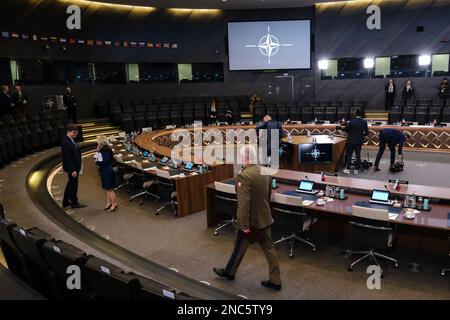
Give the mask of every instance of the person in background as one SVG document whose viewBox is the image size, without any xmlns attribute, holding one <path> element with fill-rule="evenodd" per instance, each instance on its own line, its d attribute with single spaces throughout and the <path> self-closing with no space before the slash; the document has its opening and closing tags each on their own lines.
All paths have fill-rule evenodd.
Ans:
<svg viewBox="0 0 450 320">
<path fill-rule="evenodd" d="M 403 158 L 403 147 L 404 143 L 409 136 L 409 133 L 404 133 L 399 130 L 392 128 L 388 128 L 380 130 L 379 135 L 379 149 L 374 165 L 374 171 L 380 171 L 379 163 L 386 147 L 386 144 L 389 148 L 390 152 L 390 169 L 395 162 L 395 150 L 398 145 L 398 155 Z"/>
<path fill-rule="evenodd" d="M 215 99 L 211 99 L 211 100 L 208 107 L 208 124 L 212 124 L 216 122 L 217 120 L 217 116 L 216 103 Z"/>
<path fill-rule="evenodd" d="M 272 217 L 270 206 L 271 190 L 270 176 L 261 173 L 262 168 L 256 164 L 257 160 L 257 153 L 255 147 L 251 145 L 246 145 L 240 149 L 240 155 L 243 166 L 243 168 L 236 178 L 237 210 L 237 225 L 236 223 L 237 235 L 234 250 L 225 268 L 213 268 L 213 271 L 219 276 L 233 281 L 240 264 L 249 246 L 253 243 L 258 242 L 266 257 L 269 267 L 269 279 L 261 282 L 262 286 L 279 291 L 281 287 L 280 267 L 271 234 L 271 226 L 274 221 Z"/>
<path fill-rule="evenodd" d="M 415 99 L 415 89 L 413 85 L 411 80 L 407 80 L 404 87 L 403 86 L 402 94 L 403 106 L 406 107 L 408 101 L 414 99 Z"/>
<path fill-rule="evenodd" d="M 443 78 L 440 84 L 439 89 L 439 95 L 438 93 L 439 98 L 443 100 L 443 106 L 446 106 L 446 101 L 449 97 L 450 96 L 450 92 L 449 83 L 447 78 Z"/>
<path fill-rule="evenodd" d="M 250 97 L 249 102 L 249 111 L 252 115 L 254 111 L 254 108 L 257 102 L 261 101 L 261 99 L 259 95 L 258 94 L 254 94 Z"/>
<path fill-rule="evenodd" d="M 27 108 L 28 104 L 28 97 L 22 91 L 21 85 L 17 85 L 13 88 L 15 89 L 12 95 L 12 101 L 14 105 L 15 113 L 27 114 L 28 112 Z"/>
<path fill-rule="evenodd" d="M 65 92 L 63 96 L 63 100 L 65 108 L 67 109 L 68 115 L 68 119 L 71 119 L 74 124 L 78 123 L 77 120 L 77 104 L 75 96 L 72 92 L 71 87 L 67 87 Z"/>
<path fill-rule="evenodd" d="M 98 136 L 97 139 L 97 152 L 94 157 L 99 168 L 99 173 L 100 175 L 102 188 L 106 191 L 106 205 L 104 210 L 111 212 L 116 211 L 118 207 L 116 200 L 115 188 L 117 187 L 116 177 L 113 168 L 113 161 L 114 157 L 112 149 L 110 145 L 109 139 L 105 136 Z"/>
<path fill-rule="evenodd" d="M 0 95 L 0 115 L 14 114 L 13 113 L 13 109 L 14 105 L 9 94 L 9 87 L 6 85 L 2 85 Z"/>
<path fill-rule="evenodd" d="M 73 125 L 71 124 L 67 126 L 67 134 L 63 138 L 61 144 L 63 170 L 67 173 L 68 177 L 68 181 L 65 190 L 62 205 L 64 207 L 68 207 L 69 205 L 73 208 L 80 208 L 87 206 L 79 203 L 77 195 L 78 187 L 78 180 L 79 176 L 82 171 L 82 164 L 81 153 L 79 148 L 75 141 L 78 133 L 78 129 Z"/>
<path fill-rule="evenodd" d="M 350 169 L 353 152 L 355 152 L 356 160 L 354 174 L 358 174 L 360 169 L 361 163 L 361 152 L 362 146 L 364 142 L 364 137 L 368 135 L 369 133 L 367 121 L 362 118 L 363 114 L 362 110 L 357 109 L 355 113 L 355 118 L 349 121 L 344 128 L 348 135 L 347 140 L 346 168 L 342 171 L 347 174 L 350 174 Z"/>
<path fill-rule="evenodd" d="M 228 125 L 232 125 L 233 123 L 233 119 L 234 117 L 232 108 L 228 105 L 227 104 L 226 114 L 226 118 Z"/>
<path fill-rule="evenodd" d="M 385 110 L 390 110 L 392 109 L 394 105 L 394 101 L 396 94 L 396 86 L 393 79 L 389 79 L 388 83 L 385 86 Z"/>
<path fill-rule="evenodd" d="M 275 130 L 278 131 L 278 139 L 282 139 L 285 135 L 284 131 L 280 122 L 273 120 L 271 116 L 269 115 L 265 115 L 262 122 L 258 123 L 256 127 L 256 133 L 258 138 L 260 138 L 260 132 L 261 128 L 266 130 L 265 134 L 267 135 L 267 157 L 269 157 L 268 162 L 270 162 L 271 153 L 272 139 L 272 134 L 275 133 L 271 130 Z"/>
</svg>

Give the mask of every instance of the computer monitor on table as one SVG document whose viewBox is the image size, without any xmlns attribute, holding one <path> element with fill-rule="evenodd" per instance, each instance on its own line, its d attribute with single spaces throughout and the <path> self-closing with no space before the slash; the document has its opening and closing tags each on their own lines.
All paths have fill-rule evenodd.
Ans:
<svg viewBox="0 0 450 320">
<path fill-rule="evenodd" d="M 390 195 L 390 192 L 386 190 L 380 190 L 374 189 L 372 192 L 371 198 L 369 202 L 372 203 L 386 205 L 392 205 L 393 203 L 393 201 L 389 199 Z"/>
<path fill-rule="evenodd" d="M 300 193 L 315 194 L 318 192 L 317 190 L 313 190 L 314 183 L 313 181 L 305 180 L 301 180 L 298 188 L 296 191 Z"/>
</svg>

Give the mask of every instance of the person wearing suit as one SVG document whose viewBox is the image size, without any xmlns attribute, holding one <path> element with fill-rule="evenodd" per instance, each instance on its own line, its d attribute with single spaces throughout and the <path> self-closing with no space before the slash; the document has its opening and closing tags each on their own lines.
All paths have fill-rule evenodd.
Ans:
<svg viewBox="0 0 450 320">
<path fill-rule="evenodd" d="M 404 87 L 403 86 L 402 94 L 403 106 L 406 107 L 408 101 L 414 99 L 415 99 L 415 89 L 413 85 L 411 80 L 407 80 Z"/>
<path fill-rule="evenodd" d="M 358 174 L 360 169 L 361 163 L 361 151 L 365 136 L 369 134 L 367 121 L 362 118 L 363 112 L 358 109 L 355 113 L 355 118 L 349 121 L 344 129 L 348 133 L 347 142 L 346 167 L 343 172 L 350 175 L 350 169 L 353 152 L 355 152 L 356 160 L 354 174 Z"/>
<path fill-rule="evenodd" d="M 214 99 L 211 99 L 210 103 L 208 107 L 208 124 L 213 124 L 217 121 L 217 117 L 216 102 Z"/>
<path fill-rule="evenodd" d="M 11 98 L 14 106 L 15 112 L 23 114 L 27 113 L 28 99 L 28 98 L 22 91 L 22 90 L 21 86 L 17 85 L 16 85 L 14 89 L 14 91 Z"/>
<path fill-rule="evenodd" d="M 97 152 L 94 158 L 96 159 L 96 163 L 99 167 L 99 173 L 100 175 L 102 188 L 106 191 L 107 204 L 104 210 L 110 212 L 116 211 L 118 207 L 116 200 L 116 195 L 114 190 L 117 186 L 116 178 L 115 174 L 113 170 L 113 162 L 114 156 L 108 138 L 105 136 L 98 136 L 97 139 L 98 146 L 97 147 Z"/>
<path fill-rule="evenodd" d="M 67 133 L 62 139 L 61 145 L 63 168 L 64 172 L 66 172 L 68 176 L 68 181 L 65 189 L 63 201 L 61 206 L 66 207 L 70 206 L 73 208 L 80 208 L 87 206 L 78 202 L 77 192 L 78 188 L 78 179 L 80 172 L 82 168 L 81 153 L 74 139 L 77 137 L 78 131 L 75 125 L 67 125 Z"/>
<path fill-rule="evenodd" d="M 213 268 L 213 271 L 219 276 L 230 280 L 234 280 L 236 273 L 248 247 L 254 242 L 258 242 L 264 253 L 268 262 L 269 268 L 269 280 L 262 281 L 261 284 L 265 287 L 277 290 L 281 290 L 281 284 L 280 269 L 276 251 L 274 247 L 271 232 L 271 226 L 273 222 L 270 206 L 271 190 L 270 175 L 262 174 L 263 168 L 256 164 L 257 155 L 255 147 L 251 145 L 247 145 L 241 148 L 240 153 L 241 159 L 244 166 L 236 178 L 237 210 L 237 236 L 233 252 L 225 268 Z"/>
<path fill-rule="evenodd" d="M 67 110 L 68 114 L 68 119 L 72 119 L 72 123 L 76 124 L 77 122 L 77 104 L 75 96 L 72 92 L 71 87 L 67 87 L 66 90 L 65 94 L 63 96 L 63 101 L 64 105 Z"/>
<path fill-rule="evenodd" d="M 380 130 L 379 135 L 379 149 L 374 165 L 374 171 L 380 171 L 379 167 L 379 163 L 383 155 L 386 145 L 388 145 L 390 152 L 390 169 L 395 162 L 395 149 L 398 144 L 398 154 L 403 157 L 403 151 L 402 153 L 404 143 L 409 136 L 407 133 L 403 133 L 399 130 L 392 128 L 388 128 Z"/>
<path fill-rule="evenodd" d="M 447 78 L 443 78 L 443 79 L 440 84 L 439 89 L 439 95 L 438 93 L 439 98 L 443 100 L 443 106 L 446 106 L 446 101 L 450 96 L 450 90 L 449 83 Z"/>
<path fill-rule="evenodd" d="M 11 98 L 9 94 L 9 87 L 6 85 L 2 85 L 0 95 L 0 115 L 14 114 L 13 113 L 13 104 Z"/>
<path fill-rule="evenodd" d="M 272 134 L 275 132 L 271 130 L 279 131 L 278 132 L 278 139 L 282 139 L 285 135 L 281 123 L 272 119 L 273 118 L 269 115 L 265 115 L 262 122 L 258 123 L 256 127 L 256 133 L 258 138 L 260 135 L 260 130 L 263 129 L 267 131 L 262 134 L 265 134 L 267 138 L 267 157 L 271 157 L 272 139 Z"/>
<path fill-rule="evenodd" d="M 392 109 L 394 105 L 394 101 L 396 94 L 396 86 L 393 79 L 389 79 L 388 83 L 385 86 L 385 110 L 390 110 Z"/>
</svg>

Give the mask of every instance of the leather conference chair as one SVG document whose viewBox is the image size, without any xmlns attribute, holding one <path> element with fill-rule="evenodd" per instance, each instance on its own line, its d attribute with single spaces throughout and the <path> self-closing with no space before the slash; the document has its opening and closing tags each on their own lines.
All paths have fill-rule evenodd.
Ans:
<svg viewBox="0 0 450 320">
<path fill-rule="evenodd" d="M 61 142 L 61 137 L 58 130 L 52 127 L 51 123 L 49 122 L 43 122 L 41 126 L 42 130 L 48 133 L 48 134 L 50 141 L 50 145 L 59 145 Z"/>
<path fill-rule="evenodd" d="M 139 204 L 142 205 L 145 197 L 148 196 L 152 196 L 157 200 L 161 199 L 157 195 L 150 192 L 150 189 L 155 186 L 156 182 L 156 179 L 154 179 L 146 180 L 146 176 L 147 176 L 144 171 L 141 164 L 137 162 L 133 162 L 129 164 L 135 169 L 133 173 L 133 177 L 135 185 L 136 184 L 138 184 L 143 187 L 136 194 L 132 195 L 129 199 L 130 202 L 134 200 L 136 198 L 141 198 L 141 200 Z"/>
<path fill-rule="evenodd" d="M 39 123 L 41 121 L 40 114 L 37 112 L 34 112 L 30 113 L 28 118 L 31 123 Z"/>
<path fill-rule="evenodd" d="M 15 117 L 14 119 L 13 115 L 12 115 L 7 114 L 2 116 L 3 124 L 6 128 L 10 128 L 15 127 L 17 123 L 16 122 Z"/>
<path fill-rule="evenodd" d="M 441 273 L 442 276 L 444 276 L 448 273 L 450 273 L 450 268 L 444 268 Z M 450 236 L 449 239 L 449 252 L 448 256 L 450 257 Z"/>
<path fill-rule="evenodd" d="M 11 229 L 11 235 L 17 246 L 24 256 L 25 268 L 28 280 L 28 284 L 46 297 L 52 299 L 56 298 L 55 291 L 53 287 L 54 280 L 42 256 L 40 248 L 45 241 L 54 240 L 49 234 L 38 228 L 34 228 L 25 230 L 17 226 Z"/>
<path fill-rule="evenodd" d="M 219 222 L 218 226 L 214 231 L 214 235 L 218 236 L 220 230 L 230 225 L 234 227 L 236 226 L 237 216 L 237 204 L 236 189 L 235 185 L 214 181 L 215 188 L 214 201 L 214 205 L 216 209 L 217 214 L 225 217 L 228 219 Z"/>
<path fill-rule="evenodd" d="M 429 117 L 429 121 L 432 122 L 436 120 L 436 122 L 440 122 L 441 120 L 441 107 L 439 107 L 433 106 L 429 108 L 429 113 L 428 111 Z"/>
<path fill-rule="evenodd" d="M 393 244 L 395 232 L 394 228 L 389 222 L 389 213 L 387 209 L 378 209 L 354 205 L 352 207 L 352 217 L 349 223 L 351 224 L 352 230 L 352 237 L 358 245 L 368 248 L 368 250 L 362 251 L 345 250 L 349 258 L 353 255 L 362 255 L 362 257 L 352 263 L 348 267 L 348 271 L 353 271 L 354 266 L 365 260 L 370 259 L 379 267 L 383 276 L 383 272 L 377 258 L 381 258 L 393 262 L 395 267 L 398 267 L 398 261 L 393 258 L 375 251 L 376 248 L 387 249 L 391 248 Z"/>
<path fill-rule="evenodd" d="M 15 161 L 16 160 L 21 156 L 23 155 L 23 151 L 22 146 L 20 142 L 20 138 L 18 137 L 13 137 L 8 129 L 2 129 L 1 131 L 0 129 L 0 134 L 2 137 L 8 149 L 8 151 L 11 161 Z"/>
<path fill-rule="evenodd" d="M 175 125 L 178 127 L 182 126 L 183 125 L 183 121 L 182 114 L 180 110 L 172 110 L 170 115 L 171 119 L 171 124 Z"/>
<path fill-rule="evenodd" d="M 194 299 L 188 295 L 173 288 L 163 284 L 155 280 L 147 278 L 143 276 L 135 274 L 130 272 L 128 275 L 133 276 L 139 281 L 140 285 L 138 292 L 138 300 L 151 300 L 153 301 L 158 300 L 189 300 Z"/>
<path fill-rule="evenodd" d="M 337 115 L 337 111 L 336 107 L 328 107 L 326 108 L 325 109 L 325 113 L 324 120 L 331 121 L 329 122 L 334 123 L 336 120 Z"/>
<path fill-rule="evenodd" d="M 36 135 L 39 139 L 39 148 L 42 148 L 50 145 L 50 141 L 49 138 L 48 133 L 44 133 L 41 128 L 39 124 L 40 123 L 32 123 L 29 127 L 33 134 L 34 135 Z"/>
<path fill-rule="evenodd" d="M 128 114 L 133 114 L 135 111 L 133 105 L 129 104 L 125 104 L 125 102 L 122 106 L 122 109 L 123 113 Z"/>
<path fill-rule="evenodd" d="M 301 107 L 298 106 L 293 103 L 294 104 L 292 104 L 288 106 L 289 110 L 289 119 L 292 121 L 300 121 L 302 120 L 301 111 Z"/>
<path fill-rule="evenodd" d="M 441 121 L 446 123 L 450 123 L 450 107 L 444 107 L 442 111 L 442 119 Z"/>
<path fill-rule="evenodd" d="M 169 172 L 164 170 L 156 169 L 157 179 L 157 193 L 160 198 L 163 202 L 159 208 L 155 211 L 155 215 L 159 215 L 159 212 L 168 207 L 171 207 L 174 212 L 174 216 L 178 215 L 177 214 L 177 195 L 174 182 Z"/>
<path fill-rule="evenodd" d="M 134 118 L 132 113 L 125 113 L 120 116 L 120 129 L 128 133 L 134 131 L 136 128 Z"/>
<path fill-rule="evenodd" d="M 206 119 L 205 115 L 205 111 L 203 107 L 200 109 L 194 109 L 194 121 L 202 121 L 200 122 L 205 123 Z"/>
<path fill-rule="evenodd" d="M 141 112 L 136 112 L 134 115 L 134 119 L 135 129 L 139 131 L 142 131 L 142 128 L 146 127 L 146 121 L 145 114 Z"/>
<path fill-rule="evenodd" d="M 311 247 L 312 251 L 316 251 L 316 245 L 309 241 L 308 237 L 303 237 L 317 221 L 317 220 L 313 215 L 305 213 L 303 205 L 303 198 L 301 197 L 286 195 L 278 193 L 275 193 L 272 200 L 272 208 L 274 211 L 274 218 L 275 222 L 273 227 L 273 231 L 278 230 L 288 235 L 274 242 L 274 245 L 284 242 L 291 242 L 289 257 L 293 258 L 294 254 L 295 242 L 301 242 Z"/>
<path fill-rule="evenodd" d="M 1 135 L 0 136 L 0 167 L 3 167 L 8 164 L 12 162 L 11 161 L 7 144 Z"/>
<path fill-rule="evenodd" d="M 112 124 L 116 125 L 120 124 L 120 117 L 122 113 L 121 107 L 118 105 L 111 105 L 110 108 L 110 119 L 112 123 Z"/>
<path fill-rule="evenodd" d="M 282 122 L 286 121 L 289 117 L 289 109 L 287 105 L 285 106 L 281 106 L 278 111 L 278 121 Z"/>
<path fill-rule="evenodd" d="M 59 241 L 48 241 L 42 244 L 41 248 L 42 256 L 50 271 L 54 280 L 53 283 L 57 299 L 72 300 L 82 300 L 88 298 L 88 292 L 83 284 L 81 282 L 81 288 L 70 290 L 67 286 L 68 271 L 69 266 L 78 266 L 82 270 L 87 258 L 86 253 L 80 249 L 73 246 L 65 242 L 57 240 Z"/>
<path fill-rule="evenodd" d="M 416 112 L 415 119 L 418 123 L 420 125 L 424 125 L 427 123 L 428 119 L 428 106 L 421 106 L 423 105 L 416 107 Z"/>
<path fill-rule="evenodd" d="M 122 174 L 121 178 L 122 178 L 123 183 L 121 183 L 117 188 L 116 186 L 115 191 L 125 187 L 127 188 L 127 192 L 129 193 L 131 192 L 130 188 L 132 184 L 132 181 L 134 174 L 133 170 L 128 169 L 130 167 L 125 164 L 121 155 L 114 155 L 114 158 L 117 164 L 119 175 Z"/>
<path fill-rule="evenodd" d="M 29 281 L 25 269 L 25 259 L 24 255 L 17 246 L 14 240 L 11 235 L 11 230 L 17 226 L 16 224 L 10 221 L 4 219 L 0 219 L 0 247 L 2 251 L 9 270 L 14 273 L 17 277 L 26 282 Z"/>
<path fill-rule="evenodd" d="M 398 105 L 394 105 L 390 111 L 389 116 L 389 123 L 393 123 L 400 122 L 402 117 L 402 107 Z"/>
<path fill-rule="evenodd" d="M 137 104 L 136 106 L 135 104 L 135 109 L 134 109 L 136 113 L 145 113 L 146 111 L 146 106 L 142 104 Z"/>
<path fill-rule="evenodd" d="M 120 268 L 101 259 L 89 255 L 82 271 L 83 281 L 87 286 L 90 293 L 90 298 L 94 300 L 128 300 L 137 299 L 140 286 L 138 279 L 134 276 L 126 273 Z"/>
<path fill-rule="evenodd" d="M 313 120 L 314 119 L 313 108 L 309 106 L 302 106 L 301 109 L 301 119 L 302 123 L 307 123 Z"/>
<path fill-rule="evenodd" d="M 254 120 L 255 122 L 262 121 L 263 118 L 266 114 L 266 110 L 264 106 L 256 106 L 255 104 L 254 111 Z"/>
<path fill-rule="evenodd" d="M 23 150 L 24 154 L 27 154 L 31 153 L 33 149 L 31 139 L 31 135 L 27 135 L 29 134 L 27 132 L 23 132 L 20 127 L 14 127 L 16 128 L 12 128 L 9 130 L 12 136 L 15 137 Z"/>
<path fill-rule="evenodd" d="M 146 125 L 147 127 L 151 127 L 152 129 L 156 129 L 158 128 L 158 124 L 157 111 L 147 111 L 146 116 Z"/>
<path fill-rule="evenodd" d="M 192 108 L 188 106 L 182 110 L 182 122 L 184 126 L 187 126 L 193 123 L 194 118 L 193 116 L 193 112 L 194 112 Z"/>
<path fill-rule="evenodd" d="M 159 128 L 163 129 L 167 126 L 171 124 L 170 116 L 169 112 L 171 111 L 162 111 L 162 110 L 158 112 L 158 120 Z"/>
<path fill-rule="evenodd" d="M 316 106 L 318 107 L 314 107 L 313 111 L 313 115 L 314 119 L 320 120 L 324 120 L 325 118 L 325 109 L 324 107 Z"/>
<path fill-rule="evenodd" d="M 26 115 L 21 113 L 15 115 L 15 118 L 17 125 L 21 126 L 28 125 L 29 123 L 29 121 Z"/>
<path fill-rule="evenodd" d="M 3 220 L 5 219 L 5 212 L 4 207 L 0 202 L 0 219 L 4 219 Z"/>
<path fill-rule="evenodd" d="M 403 119 L 408 122 L 411 122 L 415 121 L 415 115 L 416 111 L 415 110 L 415 106 L 409 105 L 405 107 L 403 111 Z"/>
</svg>

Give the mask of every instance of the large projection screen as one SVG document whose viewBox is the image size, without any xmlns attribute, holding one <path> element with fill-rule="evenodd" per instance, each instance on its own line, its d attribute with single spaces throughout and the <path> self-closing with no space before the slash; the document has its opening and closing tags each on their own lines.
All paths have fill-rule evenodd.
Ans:
<svg viewBox="0 0 450 320">
<path fill-rule="evenodd" d="M 290 21 L 269 21 L 247 22 L 228 22 L 229 69 L 232 71 L 243 70 L 293 69 L 311 69 L 311 51 L 310 53 L 311 33 L 310 20 L 292 20 Z"/>
</svg>

